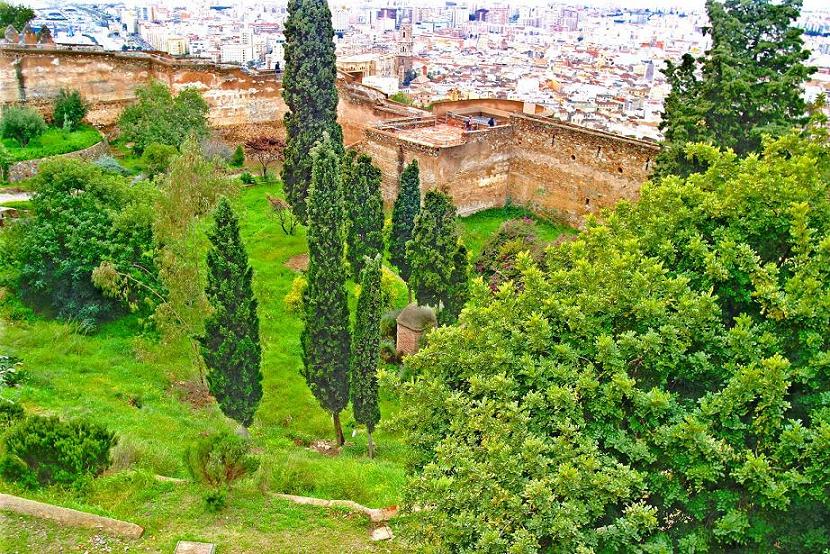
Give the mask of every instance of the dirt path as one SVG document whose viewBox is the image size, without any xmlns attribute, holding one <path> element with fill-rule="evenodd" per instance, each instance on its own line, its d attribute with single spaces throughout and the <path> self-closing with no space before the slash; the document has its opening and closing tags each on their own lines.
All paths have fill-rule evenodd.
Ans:
<svg viewBox="0 0 830 554">
<path fill-rule="evenodd" d="M 31 199 L 31 193 L 18 191 L 12 192 L 0 192 L 0 204 L 7 202 L 11 202 L 26 201 Z"/>
</svg>

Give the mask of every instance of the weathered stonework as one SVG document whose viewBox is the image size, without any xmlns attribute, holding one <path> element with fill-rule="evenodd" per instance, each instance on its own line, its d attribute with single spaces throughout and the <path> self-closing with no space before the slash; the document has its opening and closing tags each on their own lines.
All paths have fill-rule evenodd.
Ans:
<svg viewBox="0 0 830 554">
<path fill-rule="evenodd" d="M 65 157 L 70 158 L 78 158 L 88 160 L 94 160 L 109 153 L 109 146 L 106 140 L 103 140 L 85 149 L 59 155 L 29 160 L 18 162 L 10 166 L 8 172 L 8 182 L 14 182 L 34 176 L 42 164 L 57 158 Z"/>
</svg>

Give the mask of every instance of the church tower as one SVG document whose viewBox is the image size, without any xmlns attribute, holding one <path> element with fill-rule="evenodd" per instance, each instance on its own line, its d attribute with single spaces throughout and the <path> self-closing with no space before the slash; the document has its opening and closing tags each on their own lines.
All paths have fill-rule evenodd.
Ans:
<svg viewBox="0 0 830 554">
<path fill-rule="evenodd" d="M 414 45 L 414 41 L 411 21 L 408 19 L 401 22 L 397 44 L 396 61 L 399 80 L 403 81 L 406 75 L 412 68 L 412 60 Z"/>
</svg>

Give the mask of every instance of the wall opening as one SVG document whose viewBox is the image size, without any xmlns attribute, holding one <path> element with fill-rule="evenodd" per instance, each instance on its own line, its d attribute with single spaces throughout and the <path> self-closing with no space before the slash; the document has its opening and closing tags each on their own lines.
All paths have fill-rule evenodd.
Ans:
<svg viewBox="0 0 830 554">
<path fill-rule="evenodd" d="M 618 173 L 622 174 L 623 172 L 623 171 L 622 167 L 618 167 L 617 169 Z"/>
<path fill-rule="evenodd" d="M 596 152 L 596 158 L 600 159 L 602 151 L 602 146 L 598 146 Z"/>
<path fill-rule="evenodd" d="M 645 169 L 647 172 L 650 168 L 651 160 L 649 156 L 646 160 L 645 165 Z"/>
<path fill-rule="evenodd" d="M 572 161 L 575 161 L 576 160 L 576 156 L 572 154 L 570 157 Z"/>
</svg>

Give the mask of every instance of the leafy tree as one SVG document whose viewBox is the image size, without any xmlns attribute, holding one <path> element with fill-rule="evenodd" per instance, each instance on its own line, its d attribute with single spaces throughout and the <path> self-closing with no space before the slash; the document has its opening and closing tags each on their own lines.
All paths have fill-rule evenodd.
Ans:
<svg viewBox="0 0 830 554">
<path fill-rule="evenodd" d="M 2 116 L 2 120 L 0 120 L 0 132 L 3 138 L 8 138 L 15 139 L 23 147 L 27 146 L 31 140 L 41 135 L 46 131 L 47 127 L 40 113 L 32 108 L 17 106 L 9 106 L 3 109 Z"/>
<path fill-rule="evenodd" d="M 33 19 L 35 15 L 32 9 L 23 5 L 12 5 L 6 2 L 0 2 L 0 29 L 4 30 L 10 25 L 18 31 L 22 31 L 26 24 Z"/>
<path fill-rule="evenodd" d="M 207 118 L 208 106 L 198 90 L 187 87 L 174 97 L 168 87 L 159 81 L 154 82 L 136 89 L 137 102 L 125 108 L 119 118 L 119 127 L 124 140 L 134 143 L 136 151 L 141 152 L 150 144 L 155 143 L 163 144 L 179 148 L 187 137 L 191 135 L 201 138 L 207 135 Z"/>
<path fill-rule="evenodd" d="M 169 168 L 172 161 L 179 151 L 174 147 L 164 144 L 152 143 L 145 148 L 141 158 L 148 176 L 153 177 L 157 175 L 165 173 Z"/>
<path fill-rule="evenodd" d="M 466 296 L 467 276 L 467 258 L 466 249 L 460 243 L 456 222 L 456 210 L 450 197 L 445 193 L 433 190 L 426 193 L 423 206 L 415 220 L 411 241 L 407 243 L 407 262 L 411 270 L 410 283 L 419 305 L 433 306 L 438 312 L 439 318 L 443 324 L 452 321 L 456 318 Z M 444 308 L 452 306 L 452 310 L 444 315 Z"/>
<path fill-rule="evenodd" d="M 380 321 L 383 309 L 381 297 L 381 257 L 378 253 L 373 259 L 367 261 L 360 274 L 360 295 L 357 302 L 356 319 L 352 339 L 350 369 L 350 392 L 355 421 L 366 426 L 368 439 L 368 453 L 370 458 L 374 458 L 374 444 L 371 436 L 380 418 L 380 410 L 378 400 L 377 370 L 380 352 Z"/>
<path fill-rule="evenodd" d="M 287 198 L 300 222 L 306 222 L 306 201 L 312 173 L 311 149 L 328 133 L 332 145 L 339 157 L 343 153 L 342 130 L 336 120 L 338 97 L 335 86 L 336 76 L 334 34 L 329 6 L 327 0 L 289 0 L 284 33 L 286 38 L 285 55 L 285 69 L 282 80 L 283 97 L 289 109 L 284 118 L 287 137 L 282 177 Z"/>
<path fill-rule="evenodd" d="M 53 106 L 53 122 L 55 126 L 71 131 L 76 129 L 88 112 L 88 106 L 81 96 L 79 91 L 75 90 L 70 91 L 65 89 L 61 89 L 58 96 L 55 100 Z"/>
<path fill-rule="evenodd" d="M 350 152 L 344 157 L 343 188 L 347 215 L 346 232 L 346 239 L 348 259 L 355 279 L 359 278 L 365 258 L 371 258 L 383 251 L 383 227 L 384 223 L 383 204 L 380 187 L 381 179 L 381 171 L 372 162 L 371 157 Z"/>
<path fill-rule="evenodd" d="M 308 229 L 307 238 L 309 255 L 308 282 L 303 301 L 305 312 L 305 324 L 301 336 L 304 366 L 303 374 L 312 392 L 322 407 L 332 415 L 338 446 L 345 442 L 339 416 L 349 400 L 348 374 L 349 364 L 349 313 L 345 285 L 347 276 L 343 258 L 344 236 L 342 225 L 344 218 L 342 191 L 340 184 L 340 157 L 331 139 L 325 136 L 324 140 L 312 150 L 313 163 L 312 178 L 308 201 Z"/>
<path fill-rule="evenodd" d="M 421 201 L 419 171 L 417 159 L 413 159 L 405 168 L 399 181 L 398 194 L 393 207 L 392 224 L 389 246 L 390 258 L 391 263 L 396 266 L 402 279 L 408 283 L 410 274 L 410 267 L 407 260 L 406 251 L 407 242 L 411 239 L 415 220 L 420 208 Z M 409 293 L 411 303 L 411 287 Z"/>
<path fill-rule="evenodd" d="M 622 203 L 572 241 L 549 250 L 548 270 L 541 270 L 527 254 L 520 257 L 522 287 L 507 283 L 494 295 L 480 279 L 458 325 L 434 330 L 426 347 L 405 362 L 417 378 L 403 385 L 401 423 L 411 450 L 412 478 L 405 496 L 409 506 L 427 507 L 412 514 L 415 538 L 436 551 L 515 552 L 820 552 L 830 547 L 830 422 L 826 402 L 830 387 L 826 362 L 830 332 L 830 194 L 830 151 L 825 140 L 789 135 L 765 142 L 762 154 L 740 158 L 705 145 L 694 146 L 694 154 L 706 163 L 707 171 L 684 180 L 673 176 L 643 187 L 639 203 Z"/>
<path fill-rule="evenodd" d="M 206 294 L 212 308 L 212 312 L 205 323 L 205 332 L 199 339 L 202 355 L 207 367 L 207 380 L 211 394 L 216 398 L 223 413 L 248 427 L 251 423 L 262 396 L 261 350 L 257 304 L 252 288 L 253 270 L 249 265 L 247 253 L 241 239 L 238 220 L 227 199 L 223 198 L 219 203 L 214 214 L 214 226 L 208 237 L 212 246 L 207 255 L 208 276 Z"/>
<path fill-rule="evenodd" d="M 247 140 L 245 144 L 249 156 L 255 159 L 261 165 L 262 179 L 267 180 L 268 176 L 267 169 L 270 164 L 284 159 L 284 154 L 286 146 L 284 141 L 275 137 L 266 135 L 260 135 Z"/>
<path fill-rule="evenodd" d="M 684 145 L 688 142 L 708 142 L 723 148 L 733 148 L 738 154 L 759 151 L 763 134 L 779 135 L 806 122 L 806 107 L 803 95 L 803 86 L 815 69 L 804 64 L 810 53 L 803 48 L 802 30 L 793 25 L 800 15 L 802 0 L 784 0 L 778 3 L 767 0 L 708 0 L 706 4 L 710 27 L 704 30 L 712 36 L 712 47 L 699 60 L 686 53 L 679 64 L 668 62 L 665 70 L 672 92 L 666 100 L 661 128 L 665 137 L 665 146 L 657 160 L 657 175 L 662 176 L 670 174 L 686 175 L 702 169 L 699 161 L 687 159 Z"/>
<path fill-rule="evenodd" d="M 242 145 L 237 145 L 230 160 L 230 165 L 234 167 L 242 167 L 245 161 L 245 157 L 244 150 Z"/>
<path fill-rule="evenodd" d="M 0 144 L 0 181 L 4 181 L 8 179 L 8 172 L 14 160 L 13 159 L 10 152 L 8 150 L 1 142 Z"/>
<path fill-rule="evenodd" d="M 21 287 L 27 297 L 50 307 L 60 317 L 91 325 L 115 312 L 119 304 L 137 308 L 153 297 L 145 288 L 156 280 L 152 234 L 153 203 L 156 193 L 153 187 L 146 183 L 131 184 L 129 180 L 119 176 L 105 173 L 94 164 L 71 159 L 59 159 L 42 165 L 34 181 L 34 194 L 32 200 L 32 217 L 22 221 L 22 237 L 15 257 L 20 265 Z M 92 272 L 103 262 L 107 262 L 136 286 L 130 287 L 118 298 L 107 298 L 92 282 Z"/>
</svg>

